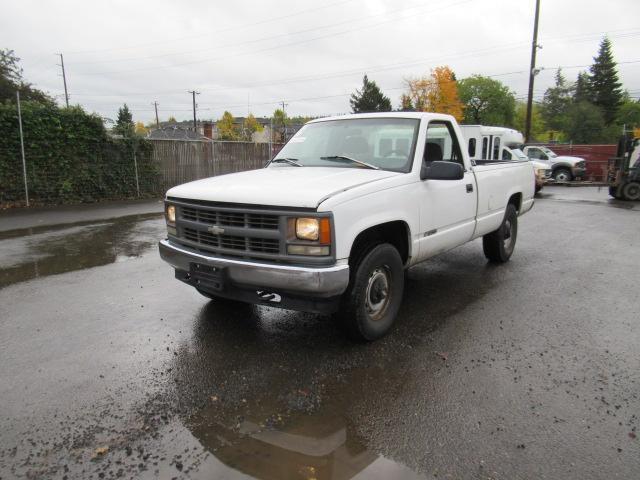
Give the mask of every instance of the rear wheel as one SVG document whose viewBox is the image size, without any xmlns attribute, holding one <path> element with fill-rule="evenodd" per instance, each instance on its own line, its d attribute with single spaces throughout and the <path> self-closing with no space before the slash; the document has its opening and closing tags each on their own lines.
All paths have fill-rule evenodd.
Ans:
<svg viewBox="0 0 640 480">
<path fill-rule="evenodd" d="M 404 272 L 402 260 L 397 249 L 389 244 L 379 244 L 372 247 L 357 260 L 353 266 L 349 287 L 343 296 L 340 315 L 349 335 L 355 340 L 362 341 L 371 341 L 381 337 L 389 331 L 396 317 L 401 304 L 404 287 Z"/>
<path fill-rule="evenodd" d="M 622 188 L 622 195 L 624 199 L 634 201 L 640 200 L 640 182 L 633 181 L 625 184 Z"/>
<path fill-rule="evenodd" d="M 556 182 L 567 182 L 572 180 L 573 178 L 572 174 L 570 170 L 565 168 L 558 168 L 553 172 L 553 176 Z"/>
<path fill-rule="evenodd" d="M 503 263 L 508 261 L 514 250 L 517 237 L 518 223 L 517 210 L 513 204 L 508 204 L 503 221 L 499 228 L 483 237 L 483 250 L 486 257 L 489 261 L 497 263 Z"/>
</svg>

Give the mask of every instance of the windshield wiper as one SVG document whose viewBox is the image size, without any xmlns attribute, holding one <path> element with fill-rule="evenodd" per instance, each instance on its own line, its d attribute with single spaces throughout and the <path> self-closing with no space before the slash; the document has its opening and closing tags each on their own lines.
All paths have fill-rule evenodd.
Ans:
<svg viewBox="0 0 640 480">
<path fill-rule="evenodd" d="M 340 155 L 335 155 L 333 156 L 328 156 L 320 157 L 321 160 L 335 161 L 339 161 L 346 160 L 366 167 L 371 169 L 380 170 L 380 168 L 376 166 L 363 161 L 346 156 Z"/>
<path fill-rule="evenodd" d="M 271 163 L 286 163 L 299 167 L 303 167 L 303 166 L 297 159 L 291 158 L 276 158 L 271 161 Z"/>
</svg>

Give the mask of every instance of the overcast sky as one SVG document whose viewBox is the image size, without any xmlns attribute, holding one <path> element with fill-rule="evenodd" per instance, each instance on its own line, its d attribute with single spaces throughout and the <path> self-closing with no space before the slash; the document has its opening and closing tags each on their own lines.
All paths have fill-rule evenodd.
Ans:
<svg viewBox="0 0 640 480">
<path fill-rule="evenodd" d="M 257 116 L 270 115 L 283 99 L 289 115 L 323 115 L 349 112 L 349 94 L 361 85 L 363 73 L 374 79 L 397 108 L 405 78 L 419 76 L 442 64 L 451 66 L 459 79 L 475 73 L 494 76 L 512 89 L 520 100 L 526 96 L 535 0 L 413 0 L 215 1 L 67 1 L 1 0 L 0 47 L 13 49 L 22 60 L 25 78 L 63 102 L 63 84 L 56 53 L 64 53 L 70 102 L 113 119 L 119 106 L 126 102 L 137 120 L 148 121 L 153 118 L 153 102 L 158 101 L 161 121 L 171 115 L 184 120 L 192 117 L 190 90 L 197 89 L 198 119 L 218 118 L 225 109 L 240 117 L 249 110 Z M 605 32 L 611 38 L 622 82 L 636 99 L 640 94 L 640 66 L 638 0 L 619 0 L 602 3 L 579 0 L 541 0 L 538 65 L 545 68 L 536 78 L 535 97 L 540 100 L 545 88 L 551 84 L 557 67 L 562 65 L 567 78 L 574 80 L 581 66 L 589 65 Z"/>
</svg>

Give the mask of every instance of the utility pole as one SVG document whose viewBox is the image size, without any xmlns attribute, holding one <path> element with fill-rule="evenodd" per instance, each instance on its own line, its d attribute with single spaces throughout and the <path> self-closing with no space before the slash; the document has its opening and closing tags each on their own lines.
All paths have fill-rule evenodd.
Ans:
<svg viewBox="0 0 640 480">
<path fill-rule="evenodd" d="M 526 116 L 525 129 L 525 142 L 528 143 L 531 138 L 531 123 L 533 102 L 534 80 L 537 73 L 536 68 L 536 57 L 537 49 L 541 47 L 537 44 L 539 18 L 540 0 L 536 0 L 535 14 L 533 36 L 531 53 L 531 57 L 529 77 L 529 81 Z"/>
<path fill-rule="evenodd" d="M 158 103 L 159 102 L 155 101 L 153 103 L 155 109 L 156 125 L 159 130 L 160 127 L 159 123 L 158 110 Z"/>
<path fill-rule="evenodd" d="M 197 132 L 196 108 L 196 106 L 195 96 L 201 93 L 194 90 L 195 91 L 190 91 L 188 92 L 192 94 L 193 110 L 193 126 L 194 132 Z"/>
<path fill-rule="evenodd" d="M 63 54 L 61 53 L 59 54 L 61 61 L 60 67 L 61 65 L 63 79 L 65 95 L 65 99 L 66 107 L 69 107 L 69 100 L 67 86 L 65 69 L 64 65 Z"/>
</svg>

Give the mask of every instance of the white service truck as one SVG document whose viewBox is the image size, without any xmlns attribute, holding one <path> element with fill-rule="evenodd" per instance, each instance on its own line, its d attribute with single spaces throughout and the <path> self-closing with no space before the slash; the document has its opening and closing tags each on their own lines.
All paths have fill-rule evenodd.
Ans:
<svg viewBox="0 0 640 480">
<path fill-rule="evenodd" d="M 545 163 L 551 171 L 551 175 L 554 180 L 558 182 L 566 182 L 574 180 L 578 178 L 584 178 L 586 174 L 586 163 L 584 158 L 571 156 L 558 155 L 546 146 L 531 145 L 523 148 L 523 151 L 530 159 Z"/>
<path fill-rule="evenodd" d="M 432 113 L 401 112 L 350 115 L 318 119 L 306 124 L 265 168 L 204 179 L 174 187 L 166 193 L 165 206 L 168 235 L 159 245 L 161 257 L 175 269 L 175 276 L 208 297 L 222 301 L 237 301 L 306 311 L 339 314 L 352 337 L 362 340 L 374 340 L 389 331 L 401 306 L 404 287 L 404 270 L 448 250 L 482 236 L 484 255 L 492 262 L 506 262 L 512 256 L 517 238 L 519 216 L 530 210 L 534 202 L 534 172 L 531 162 L 517 159 L 510 161 L 470 160 L 460 128 L 452 116 Z"/>
</svg>

